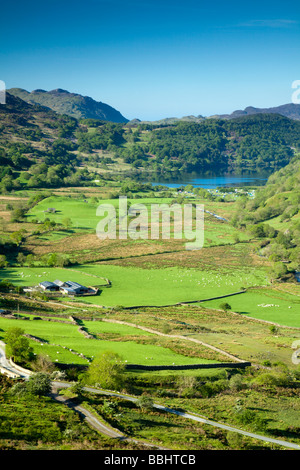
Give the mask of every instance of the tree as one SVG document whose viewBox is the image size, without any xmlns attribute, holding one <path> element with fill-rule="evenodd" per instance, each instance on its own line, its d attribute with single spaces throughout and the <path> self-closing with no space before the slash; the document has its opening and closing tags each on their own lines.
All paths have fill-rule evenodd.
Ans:
<svg viewBox="0 0 300 470">
<path fill-rule="evenodd" d="M 285 264 L 281 262 L 276 262 L 270 269 L 270 275 L 271 279 L 278 279 L 282 277 L 287 274 L 288 271 L 286 266 Z"/>
<path fill-rule="evenodd" d="M 145 411 L 149 411 L 153 409 L 154 402 L 153 402 L 152 398 L 144 395 L 140 397 L 137 403 L 140 408 Z"/>
<path fill-rule="evenodd" d="M 224 302 L 225 303 L 221 303 L 219 307 L 221 307 L 219 308 L 225 311 L 230 310 L 231 310 L 231 307 L 228 303 Z"/>
<path fill-rule="evenodd" d="M 0 268 L 5 267 L 9 266 L 8 265 L 8 262 L 5 255 L 0 255 Z"/>
<path fill-rule="evenodd" d="M 13 395 L 23 395 L 27 393 L 26 383 L 24 382 L 18 382 L 10 389 L 10 393 Z"/>
<path fill-rule="evenodd" d="M 243 387 L 243 382 L 242 377 L 240 374 L 236 374 L 231 377 L 229 381 L 229 388 L 233 391 L 238 391 L 242 389 Z"/>
<path fill-rule="evenodd" d="M 72 225 L 72 221 L 71 218 L 67 217 L 66 219 L 65 217 L 62 221 L 62 223 L 65 228 L 65 229 L 69 230 L 70 229 Z"/>
<path fill-rule="evenodd" d="M 33 348 L 31 347 L 27 338 L 23 336 L 25 331 L 17 327 L 13 327 L 8 329 L 4 337 L 4 341 L 6 344 L 6 352 L 7 356 L 12 358 L 15 362 L 25 362 L 32 359 L 33 355 Z"/>
<path fill-rule="evenodd" d="M 46 264 L 47 265 L 51 267 L 62 267 L 70 265 L 71 263 L 70 259 L 66 256 L 62 256 L 62 255 L 55 253 L 53 253 L 43 259 Z"/>
<path fill-rule="evenodd" d="M 30 265 L 28 266 L 30 267 L 34 266 L 34 263 L 35 259 L 34 255 L 30 254 L 26 256 L 26 264 Z"/>
<path fill-rule="evenodd" d="M 19 247 L 23 240 L 26 232 L 25 230 L 18 230 L 20 231 L 16 231 L 12 233 L 11 233 L 10 237 L 13 242 Z"/>
<path fill-rule="evenodd" d="M 122 383 L 122 378 L 125 367 L 120 356 L 112 351 L 105 351 L 98 357 L 94 359 L 89 368 L 85 376 L 85 381 L 89 384 L 97 385 L 103 388 L 110 389 L 119 389 Z"/>
<path fill-rule="evenodd" d="M 55 253 L 51 253 L 53 254 L 50 254 L 47 260 L 47 265 L 51 267 L 56 266 L 57 266 L 58 259 L 58 255 Z"/>
<path fill-rule="evenodd" d="M 272 335 L 278 334 L 279 330 L 277 326 L 275 325 L 271 325 L 269 328 L 270 331 Z"/>
<path fill-rule="evenodd" d="M 75 382 L 69 389 L 74 398 L 77 397 L 79 399 L 81 399 L 82 398 L 84 389 L 82 384 L 79 382 Z"/>
<path fill-rule="evenodd" d="M 24 220 L 26 212 L 26 208 L 24 207 L 20 207 L 13 210 L 11 216 L 11 222 L 21 222 Z"/>
<path fill-rule="evenodd" d="M 22 267 L 25 264 L 26 260 L 26 255 L 25 257 L 24 253 L 20 252 L 21 253 L 18 253 L 17 257 L 17 261 Z"/>
<path fill-rule="evenodd" d="M 30 394 L 38 396 L 44 396 L 51 392 L 51 382 L 50 378 L 48 374 L 42 372 L 38 372 L 29 378 L 26 387 L 27 390 Z"/>
</svg>

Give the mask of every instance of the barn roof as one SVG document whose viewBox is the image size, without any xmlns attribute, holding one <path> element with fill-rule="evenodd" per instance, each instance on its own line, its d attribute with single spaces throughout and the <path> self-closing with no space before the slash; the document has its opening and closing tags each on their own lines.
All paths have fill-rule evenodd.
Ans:
<svg viewBox="0 0 300 470">
<path fill-rule="evenodd" d="M 73 289 L 85 288 L 86 287 L 76 282 L 72 281 L 68 281 L 64 283 L 69 287 Z"/>
<path fill-rule="evenodd" d="M 45 287 L 50 287 L 56 285 L 52 282 L 48 281 L 43 281 L 45 282 L 42 282 L 38 285 Z"/>
<path fill-rule="evenodd" d="M 64 285 L 66 283 L 64 282 L 59 280 L 55 280 L 53 283 L 58 286 L 60 287 Z"/>
</svg>

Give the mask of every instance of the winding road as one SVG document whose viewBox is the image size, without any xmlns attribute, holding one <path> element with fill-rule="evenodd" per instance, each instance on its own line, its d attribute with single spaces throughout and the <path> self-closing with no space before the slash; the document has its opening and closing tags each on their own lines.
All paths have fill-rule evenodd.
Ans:
<svg viewBox="0 0 300 470">
<path fill-rule="evenodd" d="M 234 432 L 259 440 L 277 445 L 296 450 L 300 450 L 300 445 L 279 439 L 275 439 L 254 433 L 249 432 L 221 423 L 213 421 L 196 414 L 172 409 L 155 403 L 153 407 L 158 410 L 170 413 L 194 421 L 209 425 L 229 431 Z M 79 405 L 75 405 L 65 402 L 84 417 L 88 423 L 100 432 L 110 437 L 134 442 L 159 449 L 167 449 L 132 439 L 128 438 L 119 431 L 108 426 L 94 416 L 90 411 Z M 8 375 L 18 376 L 27 380 L 30 376 L 32 372 L 20 368 L 7 360 L 5 353 L 5 344 L 0 340 L 0 369 L 3 374 L 6 370 Z M 132 396 L 126 395 L 115 392 L 107 391 L 90 387 L 84 387 L 84 390 L 92 393 L 118 397 L 133 402 L 137 402 L 139 398 Z M 64 398 L 56 393 L 58 389 L 69 388 L 72 384 L 64 382 L 52 381 L 52 398 L 64 403 Z"/>
<path fill-rule="evenodd" d="M 98 418 L 90 411 L 81 405 L 77 405 L 71 402 L 67 399 L 61 395 L 57 394 L 57 388 L 65 388 L 70 386 L 70 384 L 55 382 L 53 382 L 52 387 L 52 392 L 50 395 L 53 399 L 61 403 L 65 403 L 68 407 L 72 409 L 82 416 L 88 424 L 99 432 L 111 438 L 134 443 L 143 446 L 161 450 L 170 450 L 170 449 L 156 445 L 154 445 L 138 440 L 130 438 L 118 430 L 111 427 L 107 424 L 103 422 Z"/>
</svg>

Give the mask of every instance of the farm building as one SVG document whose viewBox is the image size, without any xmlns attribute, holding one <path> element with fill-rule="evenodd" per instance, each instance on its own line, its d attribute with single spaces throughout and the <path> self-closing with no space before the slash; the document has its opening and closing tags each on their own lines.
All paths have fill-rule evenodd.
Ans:
<svg viewBox="0 0 300 470">
<path fill-rule="evenodd" d="M 44 281 L 39 284 L 39 288 L 40 287 L 45 291 L 58 291 L 59 289 L 59 288 L 55 283 L 48 281 Z"/>
<path fill-rule="evenodd" d="M 77 283 L 72 281 L 68 281 L 64 283 L 64 285 L 59 289 L 64 293 L 66 293 L 72 295 L 77 295 L 84 294 L 89 292 L 89 288 L 88 288 Z"/>
<path fill-rule="evenodd" d="M 65 286 L 65 282 L 64 281 L 56 280 L 54 282 L 55 286 L 56 285 L 60 288 L 64 286 Z"/>
<path fill-rule="evenodd" d="M 60 287 L 60 291 L 66 294 L 73 295 L 80 295 L 85 294 L 89 292 L 89 288 L 81 285 L 78 283 L 72 281 L 68 281 L 63 283 L 63 286 Z"/>
<path fill-rule="evenodd" d="M 11 314 L 11 311 L 9 310 L 4 309 L 0 309 L 0 316 L 3 315 L 7 315 Z"/>
<path fill-rule="evenodd" d="M 91 295 L 95 295 L 98 290 L 83 286 L 77 282 L 69 281 L 65 281 L 55 280 L 54 282 L 46 281 L 39 283 L 39 287 L 48 292 L 60 292 L 63 294 L 75 296 L 76 295 L 84 295 L 88 294 Z"/>
</svg>

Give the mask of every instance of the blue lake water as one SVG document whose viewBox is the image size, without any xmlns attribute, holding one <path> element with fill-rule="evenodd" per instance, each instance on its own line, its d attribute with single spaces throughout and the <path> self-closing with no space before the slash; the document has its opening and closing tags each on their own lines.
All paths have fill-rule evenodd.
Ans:
<svg viewBox="0 0 300 470">
<path fill-rule="evenodd" d="M 171 188 L 176 188 L 190 184 L 196 187 L 201 187 L 205 189 L 214 189 L 220 187 L 233 187 L 256 186 L 263 186 L 272 172 L 259 172 L 261 173 L 241 174 L 221 174 L 223 175 L 202 174 L 192 173 L 179 175 L 181 177 L 169 179 L 159 178 L 155 181 L 151 181 L 153 185 L 162 185 Z"/>
</svg>

